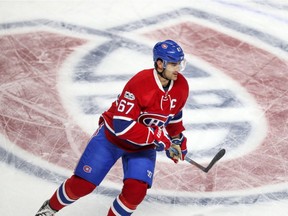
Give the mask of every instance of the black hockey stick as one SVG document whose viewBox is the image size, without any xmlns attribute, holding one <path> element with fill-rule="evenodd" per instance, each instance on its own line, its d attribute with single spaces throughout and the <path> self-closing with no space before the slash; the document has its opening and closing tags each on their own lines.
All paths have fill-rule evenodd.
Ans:
<svg viewBox="0 0 288 216">
<path fill-rule="evenodd" d="M 226 151 L 225 149 L 221 149 L 213 158 L 210 163 L 209 163 L 207 167 L 205 167 L 195 161 L 186 155 L 184 159 L 184 160 L 200 169 L 205 172 L 207 173 L 214 165 L 218 160 L 219 160 L 225 155 Z M 177 155 L 179 154 L 177 150 L 175 148 L 171 147 L 170 146 L 169 151 L 173 151 L 174 155 L 178 156 Z M 157 144 L 154 145 L 158 146 Z"/>
<path fill-rule="evenodd" d="M 213 165 L 225 155 L 226 151 L 225 149 L 221 149 L 214 157 L 208 165 L 209 166 L 205 167 L 199 164 L 187 156 L 185 158 L 186 161 L 191 164 L 195 166 L 203 171 L 207 173 L 213 166 Z"/>
</svg>

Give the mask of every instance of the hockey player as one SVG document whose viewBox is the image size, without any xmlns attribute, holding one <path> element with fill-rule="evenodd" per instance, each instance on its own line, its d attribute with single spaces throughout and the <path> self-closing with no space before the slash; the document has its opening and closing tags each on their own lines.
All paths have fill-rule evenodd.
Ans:
<svg viewBox="0 0 288 216">
<path fill-rule="evenodd" d="M 175 42 L 171 40 L 156 43 L 153 49 L 154 68 L 141 71 L 132 77 L 125 86 L 122 92 L 108 110 L 103 113 L 99 121 L 99 127 L 90 140 L 78 163 L 72 176 L 63 182 L 63 183 L 55 192 L 50 199 L 45 202 L 36 214 L 36 216 L 52 216 L 58 211 L 82 197 L 92 192 L 102 181 L 111 168 L 120 157 L 122 161 L 124 174 L 122 191 L 116 198 L 110 208 L 107 215 L 112 216 L 116 215 L 127 216 L 132 214 L 145 197 L 148 188 L 151 188 L 156 159 L 156 151 L 166 151 L 166 155 L 176 163 L 180 160 L 183 160 L 187 152 L 186 145 L 186 138 L 182 133 L 184 129 L 182 121 L 182 110 L 186 102 L 189 91 L 188 83 L 180 72 L 184 67 L 184 54 L 182 48 Z"/>
</svg>

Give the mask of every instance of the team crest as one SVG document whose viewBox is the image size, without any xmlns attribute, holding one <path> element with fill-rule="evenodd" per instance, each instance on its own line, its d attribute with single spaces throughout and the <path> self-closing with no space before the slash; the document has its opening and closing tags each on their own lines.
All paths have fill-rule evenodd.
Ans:
<svg viewBox="0 0 288 216">
<path fill-rule="evenodd" d="M 139 116 L 138 121 L 139 122 L 143 124 L 148 127 L 154 126 L 163 127 L 165 123 L 166 123 L 168 118 L 165 116 L 164 116 L 157 114 L 144 113 Z"/>
</svg>

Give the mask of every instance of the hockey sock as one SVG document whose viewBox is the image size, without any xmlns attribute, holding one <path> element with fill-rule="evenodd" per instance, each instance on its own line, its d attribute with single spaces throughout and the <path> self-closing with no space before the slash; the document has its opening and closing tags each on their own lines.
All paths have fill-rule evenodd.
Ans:
<svg viewBox="0 0 288 216">
<path fill-rule="evenodd" d="M 49 203 L 52 209 L 59 211 L 59 210 L 68 205 L 71 204 L 80 198 L 92 192 L 96 187 L 95 185 L 77 176 L 73 175 L 68 179 L 62 183 L 62 184 L 56 191 L 51 198 Z"/>
<path fill-rule="evenodd" d="M 145 198 L 148 186 L 147 183 L 138 180 L 132 179 L 126 179 L 124 182 L 124 186 L 123 186 L 121 194 L 114 200 L 113 204 L 109 210 L 108 215 L 106 216 L 120 216 L 118 215 L 124 216 L 128 216 L 132 214 L 136 209 L 137 207 L 143 200 Z"/>
</svg>

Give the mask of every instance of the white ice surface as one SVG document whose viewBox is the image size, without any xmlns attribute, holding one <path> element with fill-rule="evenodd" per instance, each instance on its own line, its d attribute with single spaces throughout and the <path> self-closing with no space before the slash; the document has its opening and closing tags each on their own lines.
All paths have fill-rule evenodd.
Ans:
<svg viewBox="0 0 288 216">
<path fill-rule="evenodd" d="M 161 0 L 155 1 L 123 0 L 119 1 L 113 0 L 76 0 L 72 1 L 64 0 L 53 1 L 43 0 L 34 1 L 23 0 L 0 1 L 0 24 L 14 22 L 37 19 L 47 19 L 66 22 L 98 29 L 108 29 L 126 23 L 167 12 L 178 8 L 189 7 L 217 14 L 250 26 L 260 31 L 266 32 L 288 42 L 288 17 L 287 13 L 288 1 L 281 0 L 271 1 L 239 1 L 217 0 L 213 1 L 203 0 L 183 0 L 171 1 Z M 27 174 L 11 165 L 0 162 L 0 216 L 23 216 L 34 215 L 45 199 L 49 198 L 59 185 Z M 134 215 L 150 215 L 157 216 L 163 215 L 170 216 L 174 215 L 195 216 L 286 216 L 288 211 L 288 197 L 277 201 L 272 201 L 248 205 L 219 205 L 205 206 L 193 205 L 185 206 L 181 205 L 144 202 L 138 208 Z M 57 216 L 80 216 L 105 215 L 114 199 L 115 198 L 93 193 L 61 211 Z M 287 60 L 287 53 L 279 49 L 270 46 L 250 36 L 244 35 L 219 26 L 214 23 L 193 18 L 201 24 L 249 42 L 282 58 Z M 206 146 L 195 147 L 196 150 L 212 147 L 216 139 L 221 140 L 227 131 L 219 130 L 208 137 L 200 131 L 186 133 L 194 140 L 202 136 L 206 139 Z M 95 93 L 94 89 L 88 85 L 78 91 L 77 85 L 73 86 L 77 89 L 74 93 L 64 87 L 71 85 L 70 81 L 60 76 L 63 83 L 58 87 L 63 89 L 62 96 L 69 98 L 74 94 L 81 94 L 81 91 L 91 94 Z M 91 117 L 79 115 L 74 120 L 86 131 L 92 133 L 95 128 L 95 123 L 90 121 Z M 136 71 L 149 63 L 147 56 L 138 55 L 129 62 L 127 68 L 137 67 Z M 109 57 L 115 64 L 107 64 L 103 63 L 103 67 L 111 73 L 113 66 L 124 60 L 119 57 L 127 55 L 125 50 L 120 50 Z M 0 146 L 4 146 L 7 150 L 16 155 L 23 155 L 22 151 L 12 145 L 1 136 L 0 141 Z M 260 132 L 268 130 L 265 124 L 256 126 L 260 130 L 255 132 L 255 137 L 250 137 L 254 144 L 263 138 Z M 233 152 L 226 158 L 240 157 L 258 146 L 241 148 L 237 153 Z M 221 122 L 222 116 L 238 119 L 232 108 L 229 112 L 224 112 L 217 116 Z M 44 161 L 33 158 L 29 159 L 29 154 L 22 157 L 27 161 L 49 167 Z M 253 107 L 249 108 L 250 115 L 244 116 L 249 120 L 263 117 L 252 115 L 258 112 L 258 108 Z M 196 98 L 200 104 L 208 101 L 216 103 L 218 99 L 214 95 L 210 98 L 200 97 Z M 195 111 L 199 117 L 190 121 L 206 121 L 209 117 L 205 116 L 205 111 Z M 0 30 L 0 36 L 9 33 L 25 31 L 29 32 L 30 28 L 17 30 Z M 111 84 L 117 94 L 124 84 L 122 80 L 115 85 Z M 192 80 L 192 89 L 206 88 Z M 118 72 L 122 74 L 134 72 L 122 67 Z M 272 189 L 278 190 L 287 189 L 287 185 L 279 185 Z M 79 112 L 79 107 L 70 108 L 71 115 Z M 103 100 L 103 106 L 108 105 L 111 99 Z M 69 176 L 69 171 L 60 169 L 64 174 Z M 104 89 L 103 93 L 109 93 L 112 89 Z M 253 192 L 262 193 L 262 188 L 257 189 Z M 242 100 L 248 100 L 244 91 Z M 284 111 L 288 104 L 280 105 Z M 226 85 L 230 85 L 232 81 L 227 79 Z M 202 65 L 207 69 L 210 65 Z M 203 63 L 196 60 L 195 64 Z M 93 41 L 92 36 L 86 36 Z M 94 116 L 93 121 L 97 119 L 98 116 Z M 239 193 L 245 194 L 246 190 Z M 243 90 L 239 87 L 239 93 Z M 1 162 L 6 160 L 2 157 Z M 127 37 L 132 36 L 127 33 Z M 87 47 L 92 45 L 87 43 Z M 137 64 L 138 60 L 142 63 Z M 142 42 L 148 44 L 151 42 Z M 81 52 L 77 55 L 81 56 Z"/>
</svg>

